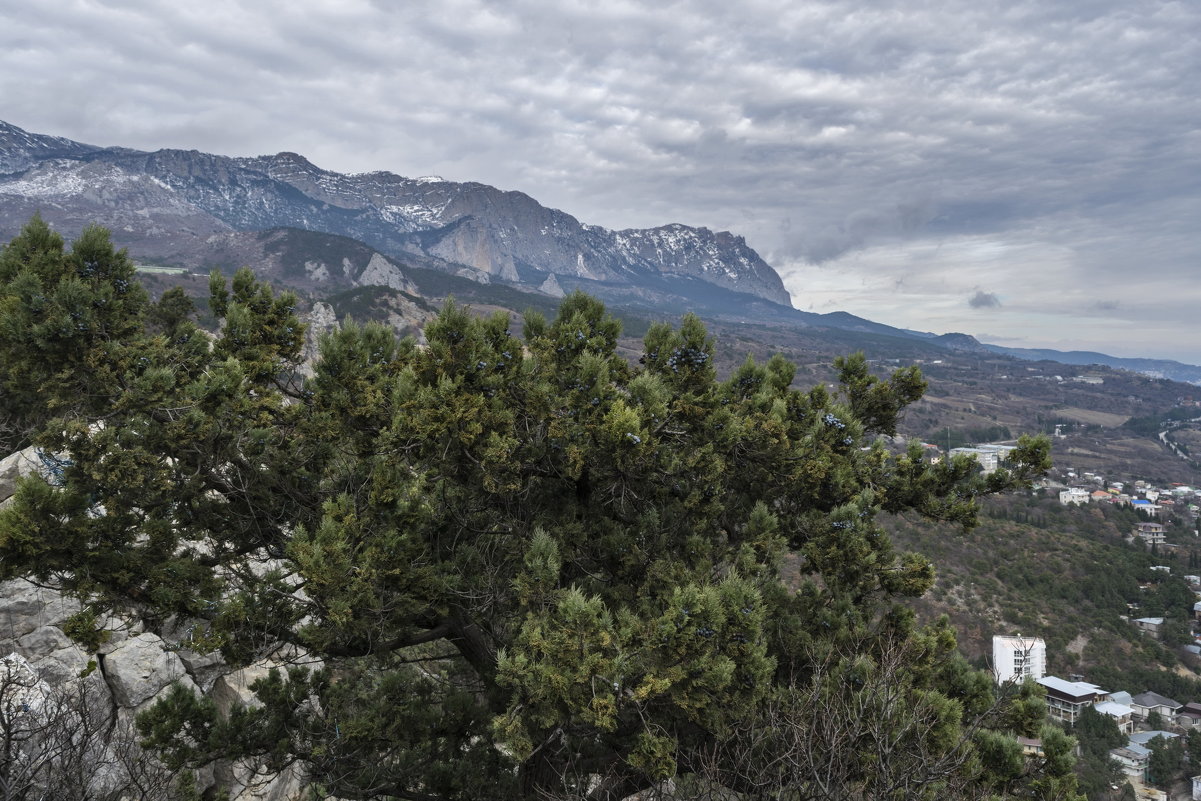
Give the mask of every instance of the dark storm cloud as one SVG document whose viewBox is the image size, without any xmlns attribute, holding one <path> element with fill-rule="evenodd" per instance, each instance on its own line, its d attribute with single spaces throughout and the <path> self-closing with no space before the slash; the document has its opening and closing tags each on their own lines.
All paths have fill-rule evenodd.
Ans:
<svg viewBox="0 0 1201 801">
<path fill-rule="evenodd" d="M 781 270 L 802 307 L 830 304 L 905 325 L 887 286 L 904 274 L 916 318 L 954 330 L 972 324 L 962 299 L 980 285 L 1004 288 L 1007 304 L 989 319 L 993 330 L 1085 336 L 1065 317 L 1130 279 L 1171 282 L 1181 309 L 1201 301 L 1188 283 L 1199 256 L 1196 220 L 1201 219 L 1201 97 L 1197 93 L 1201 7 L 1183 2 L 962 0 L 928 7 L 899 0 L 867 4 L 765 0 L 663 4 L 456 0 L 399 4 L 348 0 L 179 3 L 46 0 L 0 10 L 0 118 L 36 131 L 141 148 L 184 147 L 234 154 L 296 150 L 327 169 L 433 173 L 525 191 L 588 222 L 622 228 L 680 222 L 740 232 Z M 1158 330 L 1122 332 L 1126 344 L 1163 342 L 1176 326 L 1187 329 L 1196 316 L 1161 309 Z M 1147 308 L 1133 301 L 1107 315 L 1145 316 Z"/>
<path fill-rule="evenodd" d="M 1001 306 L 1001 302 L 996 294 L 979 290 L 968 299 L 968 305 L 972 308 L 976 309 L 987 308 L 997 308 Z"/>
</svg>

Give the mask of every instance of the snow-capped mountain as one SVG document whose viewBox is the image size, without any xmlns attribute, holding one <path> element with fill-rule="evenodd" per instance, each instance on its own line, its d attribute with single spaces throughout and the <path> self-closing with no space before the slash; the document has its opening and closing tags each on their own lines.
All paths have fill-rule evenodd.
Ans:
<svg viewBox="0 0 1201 801">
<path fill-rule="evenodd" d="M 181 150 L 142 151 L 91 146 L 56 137 L 32 134 L 0 121 L 0 236 L 12 236 L 35 210 L 69 236 L 93 220 L 113 230 L 114 238 L 138 257 L 167 259 L 183 264 L 205 261 L 207 242 L 230 232 L 257 231 L 284 226 L 354 238 L 393 258 L 416 257 L 424 264 L 536 290 L 555 276 L 553 284 L 569 290 L 578 286 L 604 295 L 608 289 L 627 295 L 644 287 L 660 293 L 696 280 L 786 306 L 792 306 L 778 274 L 738 235 L 675 224 L 650 229 L 614 231 L 585 224 L 565 212 L 544 207 L 527 195 L 476 183 L 448 182 L 436 177 L 408 178 L 385 172 L 346 175 L 320 169 L 296 153 L 241 159 Z"/>
</svg>

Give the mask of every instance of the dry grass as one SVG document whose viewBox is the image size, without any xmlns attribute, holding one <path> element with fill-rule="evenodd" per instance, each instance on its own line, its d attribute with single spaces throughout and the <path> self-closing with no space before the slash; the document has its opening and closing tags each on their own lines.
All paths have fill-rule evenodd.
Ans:
<svg viewBox="0 0 1201 801">
<path fill-rule="evenodd" d="M 1098 425 L 1108 428 L 1116 428 L 1121 426 L 1129 419 L 1129 415 L 1124 415 L 1072 407 L 1066 407 L 1055 410 L 1055 415 L 1064 418 L 1091 425 Z"/>
</svg>

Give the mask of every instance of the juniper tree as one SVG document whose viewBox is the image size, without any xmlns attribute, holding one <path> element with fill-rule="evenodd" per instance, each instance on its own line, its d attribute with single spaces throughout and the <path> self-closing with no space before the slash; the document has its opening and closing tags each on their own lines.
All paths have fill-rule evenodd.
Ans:
<svg viewBox="0 0 1201 801">
<path fill-rule="evenodd" d="M 152 315 L 144 298 L 122 305 L 119 320 L 81 333 L 88 353 L 38 341 L 21 320 L 45 327 L 62 315 L 29 287 L 85 285 L 98 301 L 128 281 L 122 254 L 102 254 L 122 268 L 90 279 L 79 272 L 89 263 L 57 249 L 36 221 L 4 252 L 0 299 L 0 351 L 26 360 L 4 375 L 20 414 L 37 421 L 36 444 L 62 463 L 60 477 L 26 479 L 0 518 L 0 577 L 30 575 L 80 597 L 93 619 L 108 610 L 136 617 L 153 629 L 189 627 L 188 647 L 218 650 L 232 667 L 289 649 L 308 658 L 254 685 L 259 704 L 220 715 L 211 702 L 178 690 L 141 719 L 148 742 L 173 766 L 197 766 L 222 758 L 251 759 L 270 771 L 300 760 L 315 787 L 345 798 L 622 798 L 671 778 L 680 792 L 705 784 L 752 797 L 829 798 L 821 765 L 837 764 L 843 797 L 902 792 L 915 797 L 987 791 L 994 782 L 978 751 L 980 726 L 1003 725 L 988 679 L 962 663 L 946 623 L 921 628 L 903 603 L 930 588 L 935 570 L 923 556 L 895 551 L 877 517 L 907 511 L 972 526 L 981 495 L 1019 486 L 1048 466 L 1046 440 L 1022 441 L 1009 468 L 985 476 L 966 458 L 928 464 L 917 447 L 895 455 L 880 440 L 926 387 L 915 367 L 877 378 L 860 355 L 839 360 L 840 389 L 793 389 L 794 367 L 778 356 L 716 378 L 713 341 L 697 317 L 651 326 L 636 366 L 618 356 L 619 323 L 592 297 L 570 294 L 552 321 L 530 313 L 518 337 L 505 313 L 481 319 L 450 303 L 427 328 L 425 348 L 378 325 L 347 325 L 323 337 L 310 379 L 299 373 L 303 332 L 291 294 L 276 295 L 247 270 L 211 282 L 211 308 L 223 324 L 212 340 L 181 315 L 177 296 Z M 809 704 L 832 716 L 877 715 L 872 733 L 848 725 L 816 762 L 775 773 L 754 762 L 788 740 L 756 752 L 746 735 Z M 871 748 L 892 748 L 886 782 Z"/>
</svg>

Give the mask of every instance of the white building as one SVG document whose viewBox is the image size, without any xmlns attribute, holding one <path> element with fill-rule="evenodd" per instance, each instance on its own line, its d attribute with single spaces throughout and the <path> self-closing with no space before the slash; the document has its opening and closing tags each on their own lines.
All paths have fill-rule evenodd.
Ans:
<svg viewBox="0 0 1201 801">
<path fill-rule="evenodd" d="M 1122 733 L 1128 735 L 1133 734 L 1134 724 L 1134 709 L 1130 706 L 1110 700 L 1095 704 L 1094 708 L 1098 713 L 1112 717 Z"/>
<path fill-rule="evenodd" d="M 949 450 L 949 456 L 953 457 L 957 455 L 966 455 L 976 460 L 980 465 L 984 474 L 989 474 L 995 471 L 999 465 L 999 456 L 996 451 L 977 447 L 960 447 Z"/>
<path fill-rule="evenodd" d="M 1033 679 L 1038 680 L 1046 675 L 1046 647 L 1042 638 L 995 635 L 993 639 L 993 664 L 994 676 L 999 685 L 1009 682 L 1021 682 L 1028 676 Z"/>
<path fill-rule="evenodd" d="M 1072 504 L 1079 505 L 1085 504 L 1091 502 L 1091 492 L 1085 488 L 1074 487 L 1060 492 L 1059 497 L 1061 505 L 1068 505 Z"/>
<path fill-rule="evenodd" d="M 1153 516 L 1157 516 L 1162 508 L 1158 505 L 1144 499 L 1131 499 L 1131 506 L 1137 511 L 1141 511 Z"/>
</svg>

